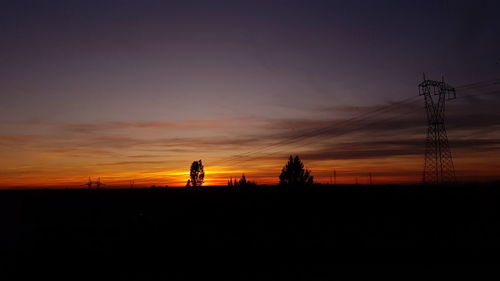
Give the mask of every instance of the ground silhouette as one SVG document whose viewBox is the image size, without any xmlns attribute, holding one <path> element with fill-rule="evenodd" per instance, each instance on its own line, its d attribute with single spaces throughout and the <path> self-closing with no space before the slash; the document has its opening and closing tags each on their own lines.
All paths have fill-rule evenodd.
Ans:
<svg viewBox="0 0 500 281">
<path fill-rule="evenodd" d="M 162 269 L 176 273 L 176 268 L 163 261 L 168 258 L 176 259 L 178 253 L 192 253 L 193 250 L 226 248 L 279 248 L 293 250 L 305 248 L 337 248 L 334 252 L 373 249 L 418 249 L 427 253 L 426 262 L 433 258 L 432 252 L 442 248 L 500 248 L 500 240 L 497 235 L 500 231 L 500 184 L 489 185 L 416 186 L 328 186 L 314 185 L 306 189 L 277 186 L 258 186 L 247 189 L 225 187 L 101 190 L 0 190 L 0 252 L 9 259 L 3 266 L 15 263 L 23 265 L 40 263 L 45 260 L 55 263 L 48 255 L 72 262 L 82 256 L 90 258 L 92 266 L 118 263 L 122 272 L 134 271 L 134 265 L 142 260 L 157 260 Z"/>
</svg>

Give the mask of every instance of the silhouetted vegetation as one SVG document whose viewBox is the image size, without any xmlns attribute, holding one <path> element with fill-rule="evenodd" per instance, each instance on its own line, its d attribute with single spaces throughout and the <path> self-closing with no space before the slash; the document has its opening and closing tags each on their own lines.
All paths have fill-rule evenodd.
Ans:
<svg viewBox="0 0 500 281">
<path fill-rule="evenodd" d="M 163 186 L 159 186 L 153 185 L 148 189 L 153 190 L 164 190 L 168 189 L 168 185 Z"/>
<path fill-rule="evenodd" d="M 245 174 L 242 174 L 242 177 L 238 180 L 234 179 L 233 181 L 232 177 L 228 182 L 227 186 L 230 187 L 243 187 L 241 188 L 248 187 L 255 187 L 257 183 L 247 180 Z"/>
<path fill-rule="evenodd" d="M 310 170 L 305 169 L 303 164 L 298 155 L 294 158 L 290 155 L 288 162 L 283 168 L 279 177 L 280 181 L 280 185 L 296 186 L 300 186 L 311 185 L 314 183 L 313 178 L 310 174 Z"/>
<path fill-rule="evenodd" d="M 204 172 L 204 167 L 202 163 L 202 160 L 198 160 L 193 162 L 190 169 L 190 179 L 186 182 L 186 187 L 191 187 L 189 186 L 195 187 L 203 185 L 205 173 Z"/>
</svg>

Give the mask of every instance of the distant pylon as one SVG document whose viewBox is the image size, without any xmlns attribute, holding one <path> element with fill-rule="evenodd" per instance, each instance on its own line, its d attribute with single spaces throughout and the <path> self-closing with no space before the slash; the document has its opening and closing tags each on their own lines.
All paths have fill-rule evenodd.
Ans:
<svg viewBox="0 0 500 281">
<path fill-rule="evenodd" d="M 424 81 L 419 84 L 419 95 L 424 96 L 428 124 L 426 142 L 425 156 L 423 176 L 423 183 L 432 184 L 441 184 L 452 183 L 456 181 L 454 167 L 445 125 L 445 101 L 455 99 L 456 97 L 455 89 L 444 82 L 444 77 L 439 81 L 427 80 L 424 73 Z"/>
<path fill-rule="evenodd" d="M 100 178 L 100 176 L 96 182 L 94 182 L 94 183 L 97 189 L 99 189 L 103 186 L 107 186 L 105 184 L 101 182 Z"/>
<path fill-rule="evenodd" d="M 84 184 L 80 185 L 83 186 L 87 186 L 90 190 L 92 187 L 93 181 L 92 183 L 91 177 L 89 177 L 88 182 Z"/>
</svg>

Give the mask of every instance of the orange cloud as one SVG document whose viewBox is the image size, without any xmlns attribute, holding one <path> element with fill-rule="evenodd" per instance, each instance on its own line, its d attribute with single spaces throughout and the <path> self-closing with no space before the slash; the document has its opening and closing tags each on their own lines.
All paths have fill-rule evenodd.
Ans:
<svg viewBox="0 0 500 281">
<path fill-rule="evenodd" d="M 183 186 L 188 178 L 189 166 L 193 160 L 203 159 L 206 169 L 206 185 L 225 185 L 229 178 L 239 178 L 243 172 L 249 179 L 261 184 L 276 184 L 281 169 L 290 154 L 300 155 L 318 183 L 329 183 L 334 168 L 337 172 L 337 183 L 344 183 L 367 183 L 370 172 L 374 183 L 407 183 L 420 181 L 425 137 L 425 122 L 421 112 L 415 113 L 414 104 L 407 107 L 390 113 L 366 119 L 334 118 L 280 119 L 258 118 L 226 120 L 191 120 L 175 122 L 117 122 L 50 124 L 37 122 L 26 124 L 3 124 L 7 129 L 0 138 L 0 187 L 19 186 L 60 186 L 79 187 L 90 176 L 99 177 L 111 187 L 128 186 L 130 180 L 135 180 L 135 186 L 165 185 L 174 186 Z M 489 109 L 488 114 L 470 111 L 463 115 L 456 113 L 450 120 L 450 142 L 459 180 L 496 180 L 500 172 L 500 165 L 497 160 L 500 155 L 500 135 L 495 130 L 500 124 L 496 111 Z M 468 121 L 471 114 L 484 121 L 482 127 Z"/>
</svg>

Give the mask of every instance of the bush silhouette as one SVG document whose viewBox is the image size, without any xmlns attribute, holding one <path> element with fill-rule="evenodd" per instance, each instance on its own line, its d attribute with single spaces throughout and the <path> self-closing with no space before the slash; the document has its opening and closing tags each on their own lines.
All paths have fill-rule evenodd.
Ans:
<svg viewBox="0 0 500 281">
<path fill-rule="evenodd" d="M 242 177 L 238 180 L 234 179 L 234 182 L 232 178 L 228 181 L 228 185 L 226 186 L 233 187 L 247 187 L 256 186 L 256 183 L 251 181 L 247 180 L 245 174 L 242 174 Z"/>
<path fill-rule="evenodd" d="M 279 177 L 280 181 L 280 185 L 298 186 L 313 185 L 313 176 L 310 175 L 310 170 L 305 169 L 304 166 L 298 155 L 293 158 L 291 154 L 286 165 L 282 169 L 281 173 Z"/>
<path fill-rule="evenodd" d="M 192 186 L 193 187 L 200 186 L 203 184 L 204 180 L 205 173 L 204 172 L 204 167 L 202 163 L 202 160 L 198 160 L 193 162 L 190 169 L 190 180 L 189 178 L 186 184 L 186 187 Z"/>
</svg>

